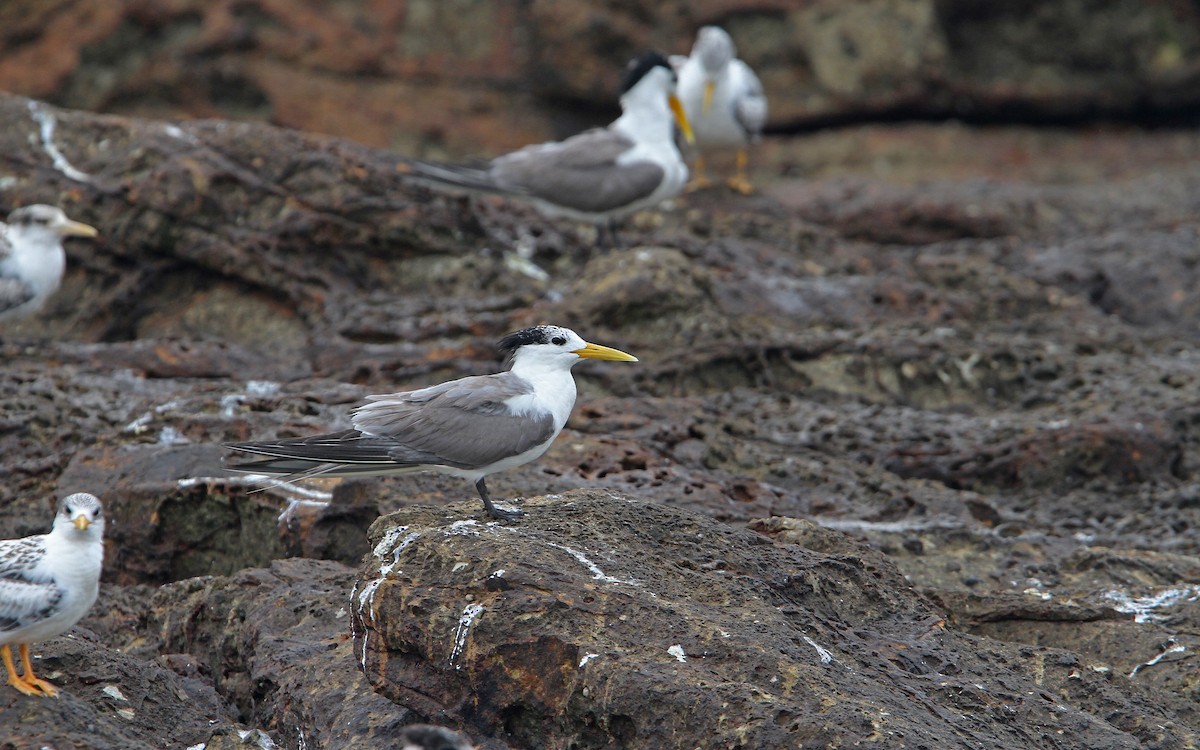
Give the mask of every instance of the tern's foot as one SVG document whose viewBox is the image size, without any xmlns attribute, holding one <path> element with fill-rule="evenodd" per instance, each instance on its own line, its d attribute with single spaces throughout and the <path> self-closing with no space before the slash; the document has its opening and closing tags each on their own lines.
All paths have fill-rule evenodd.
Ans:
<svg viewBox="0 0 1200 750">
<path fill-rule="evenodd" d="M 746 177 L 740 175 L 728 179 L 726 183 L 729 188 L 743 195 L 751 195 L 755 193 L 755 189 Z"/>
<path fill-rule="evenodd" d="M 50 685 L 51 691 L 47 692 L 41 685 L 36 683 L 44 682 L 38 679 L 35 684 L 30 684 L 20 677 L 14 678 L 10 678 L 7 683 L 24 695 L 38 697 L 57 697 L 57 689 Z M 43 684 L 49 685 L 48 682 Z"/>
<path fill-rule="evenodd" d="M 698 175 L 688 182 L 684 189 L 688 193 L 694 192 L 705 189 L 711 186 L 712 184 L 711 180 L 702 175 Z"/>
<path fill-rule="evenodd" d="M 24 678 L 25 685 L 32 689 L 47 697 L 57 698 L 59 692 L 56 686 L 49 682 L 41 679 L 35 676 Z M 29 694 L 37 694 L 35 693 L 26 693 Z"/>
</svg>

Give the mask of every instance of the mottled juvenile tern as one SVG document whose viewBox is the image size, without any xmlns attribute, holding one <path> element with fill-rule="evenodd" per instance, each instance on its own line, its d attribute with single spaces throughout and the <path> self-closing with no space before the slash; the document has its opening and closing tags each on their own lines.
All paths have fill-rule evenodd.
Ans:
<svg viewBox="0 0 1200 750">
<path fill-rule="evenodd" d="M 696 149 L 695 174 L 689 189 L 704 187 L 710 184 L 704 172 L 704 153 L 712 151 L 737 148 L 737 172 L 726 184 L 745 195 L 754 191 L 746 175 L 747 144 L 759 141 L 767 118 L 768 104 L 760 81 L 748 65 L 736 57 L 736 50 L 731 36 L 720 27 L 707 26 L 700 29 L 691 53 L 679 66 L 678 95 L 694 128 Z"/>
<path fill-rule="evenodd" d="M 59 286 L 65 269 L 65 254 L 61 243 L 64 236 L 96 237 L 98 231 L 91 226 L 70 220 L 60 209 L 49 205 L 35 204 L 16 209 L 9 214 L 7 223 L 0 223 L 0 321 L 24 318 L 38 311 Z"/>
<path fill-rule="evenodd" d="M 0 541 L 0 650 L 10 685 L 25 695 L 56 697 L 58 692 L 54 685 L 37 677 L 33 672 L 28 645 L 54 637 L 70 629 L 86 614 L 96 600 L 103 558 L 104 519 L 100 499 L 88 493 L 76 493 L 63 498 L 58 505 L 51 532 L 47 534 Z M 18 645 L 25 674 L 17 675 L 11 649 L 12 644 Z"/>
<path fill-rule="evenodd" d="M 529 146 L 494 159 L 482 167 L 412 161 L 410 174 L 436 183 L 464 189 L 498 193 L 527 200 L 548 217 L 573 219 L 612 229 L 617 220 L 679 194 L 687 180 L 688 170 L 675 142 L 674 130 L 676 122 L 688 142 L 692 142 L 692 129 L 675 93 L 676 75 L 664 56 L 650 51 L 630 62 L 622 74 L 620 104 L 623 114 L 607 127 L 589 130 L 565 140 Z"/>
<path fill-rule="evenodd" d="M 619 361 L 638 361 L 634 356 L 618 350 L 586 342 L 570 329 L 544 324 L 512 333 L 500 340 L 499 348 L 508 355 L 512 366 L 503 373 L 467 377 L 413 391 L 371 396 L 351 413 L 352 430 L 270 442 L 237 442 L 226 447 L 270 458 L 231 465 L 232 470 L 297 478 L 375 474 L 402 474 L 429 470 L 473 480 L 489 516 L 506 521 L 521 516 L 522 512 L 499 510 L 492 502 L 485 483 L 487 475 L 526 464 L 542 455 L 562 430 L 576 399 L 576 386 L 570 369 L 583 358 Z"/>
</svg>

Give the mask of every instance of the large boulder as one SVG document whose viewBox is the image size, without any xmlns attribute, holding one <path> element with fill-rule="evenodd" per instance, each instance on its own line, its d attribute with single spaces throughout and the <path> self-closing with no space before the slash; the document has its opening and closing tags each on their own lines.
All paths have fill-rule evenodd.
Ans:
<svg viewBox="0 0 1200 750">
<path fill-rule="evenodd" d="M 356 653 L 374 691 L 426 717 L 446 717 L 521 746 L 665 748 L 831 746 L 876 742 L 890 745 L 1027 747 L 1051 740 L 1063 748 L 1134 748 L 1152 740 L 1182 743 L 1196 739 L 1193 730 L 1146 720 L 1164 707 L 1135 695 L 1118 711 L 1083 708 L 1064 687 L 1104 682 L 1067 652 L 979 638 L 947 626 L 946 612 L 925 599 L 884 556 L 835 532 L 812 531 L 820 550 L 789 544 L 617 492 L 598 490 L 529 499 L 519 524 L 481 522 L 463 507 L 406 510 L 377 520 L 369 536 L 374 548 L 359 574 L 350 600 Z"/>
</svg>

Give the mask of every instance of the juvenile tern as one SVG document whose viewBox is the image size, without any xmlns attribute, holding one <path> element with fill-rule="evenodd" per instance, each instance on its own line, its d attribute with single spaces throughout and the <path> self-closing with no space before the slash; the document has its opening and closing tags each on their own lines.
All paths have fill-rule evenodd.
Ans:
<svg viewBox="0 0 1200 750">
<path fill-rule="evenodd" d="M 746 175 L 747 145 L 758 141 L 767 118 L 768 104 L 760 81 L 748 65 L 736 57 L 736 49 L 730 35 L 719 26 L 704 26 L 699 32 L 691 53 L 679 67 L 678 94 L 695 132 L 695 146 L 698 152 L 695 161 L 695 176 L 688 189 L 704 187 L 710 184 L 704 172 L 704 153 L 734 147 L 737 151 L 737 173 L 726 182 L 731 188 L 745 194 L 752 193 L 753 189 Z"/>
<path fill-rule="evenodd" d="M 497 344 L 512 363 L 508 371 L 482 376 L 471 376 L 412 391 L 370 396 L 350 413 L 353 429 L 301 438 L 267 442 L 232 443 L 226 447 L 269 458 L 229 466 L 238 471 L 299 478 L 375 474 L 403 474 L 429 470 L 473 480 L 489 517 L 510 521 L 523 513 L 498 509 L 493 503 L 484 481 L 487 475 L 526 464 L 542 455 L 561 431 L 575 403 L 576 386 L 570 369 L 582 359 L 637 361 L 636 357 L 618 350 L 585 342 L 577 333 L 561 326 L 542 325 L 510 333 Z"/>
<path fill-rule="evenodd" d="M 674 129 L 676 122 L 689 144 L 693 139 L 692 129 L 675 92 L 676 74 L 662 54 L 648 52 L 630 62 L 622 74 L 620 104 L 623 114 L 607 127 L 591 129 L 562 141 L 533 145 L 496 158 L 481 167 L 412 161 L 410 174 L 446 186 L 496 193 L 527 200 L 547 217 L 571 219 L 614 229 L 617 220 L 677 195 L 687 182 L 688 170 L 675 142 Z"/>
<path fill-rule="evenodd" d="M 42 204 L 35 204 L 16 209 L 9 214 L 7 223 L 0 223 L 0 321 L 24 318 L 38 311 L 59 286 L 65 269 L 65 255 L 61 242 L 65 236 L 95 237 L 98 231 L 91 226 L 70 220 L 59 208 Z"/>
<path fill-rule="evenodd" d="M 0 542 L 0 655 L 7 671 L 9 684 L 25 695 L 56 697 L 58 692 L 54 685 L 35 676 L 29 654 L 29 644 L 46 640 L 67 631 L 83 617 L 96 600 L 103 557 L 104 522 L 101 502 L 96 496 L 86 493 L 77 493 L 64 497 L 58 504 L 51 533 Z M 16 674 L 11 644 L 18 644 L 24 675 Z"/>
</svg>

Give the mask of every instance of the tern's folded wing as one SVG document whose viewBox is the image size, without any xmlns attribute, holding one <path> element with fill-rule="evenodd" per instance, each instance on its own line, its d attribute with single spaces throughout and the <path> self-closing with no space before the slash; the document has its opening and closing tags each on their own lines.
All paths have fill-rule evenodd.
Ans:
<svg viewBox="0 0 1200 750">
<path fill-rule="evenodd" d="M 419 391 L 388 396 L 375 396 L 354 412 L 353 423 L 358 430 L 376 437 L 395 441 L 397 457 L 405 450 L 434 455 L 440 459 L 437 463 L 462 468 L 479 468 L 525 452 L 550 440 L 557 433 L 554 418 L 548 411 L 514 413 L 508 404 L 511 399 L 533 393 L 527 382 L 509 373 L 500 374 L 466 378 Z"/>
<path fill-rule="evenodd" d="M 11 278 L 0 276 L 0 315 L 29 301 L 34 298 L 34 292 L 31 286 L 19 278 Z"/>
<path fill-rule="evenodd" d="M 660 166 L 650 161 L 621 162 L 621 157 L 635 147 L 633 141 L 619 132 L 609 129 L 592 129 L 564 141 L 531 146 L 498 158 L 492 162 L 491 173 L 497 183 L 513 190 L 518 190 L 553 204 L 584 212 L 602 212 L 622 208 L 650 195 L 662 183 L 664 172 Z"/>
<path fill-rule="evenodd" d="M 733 103 L 735 117 L 750 139 L 758 138 L 765 126 L 768 114 L 768 103 L 761 82 L 751 68 L 740 60 L 736 60 L 732 62 L 735 90 L 740 92 Z"/>
<path fill-rule="evenodd" d="M 50 580 L 49 576 L 38 572 L 37 567 L 46 554 L 45 535 L 39 535 L 16 539 L 0 541 L 0 579 L 11 579 L 36 582 L 45 582 Z"/>
<path fill-rule="evenodd" d="M 62 597 L 62 591 L 38 564 L 46 553 L 44 535 L 14 540 L 7 540 L 0 544 L 0 632 L 10 631 L 29 625 L 47 617 Z"/>
</svg>

